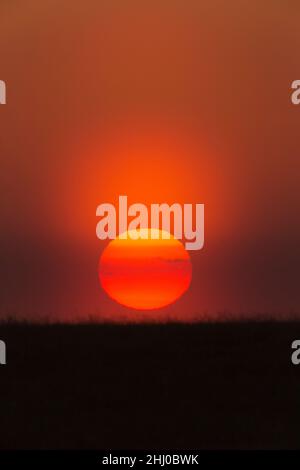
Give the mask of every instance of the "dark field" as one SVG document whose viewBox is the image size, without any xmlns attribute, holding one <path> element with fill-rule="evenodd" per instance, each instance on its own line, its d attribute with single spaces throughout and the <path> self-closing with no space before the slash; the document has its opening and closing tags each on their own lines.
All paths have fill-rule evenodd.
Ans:
<svg viewBox="0 0 300 470">
<path fill-rule="evenodd" d="M 0 338 L 7 343 L 7 366 L 0 366 L 0 448 L 5 449 L 25 448 L 44 449 L 54 448 L 105 449 L 146 449 L 285 448 L 300 448 L 300 366 L 291 365 L 291 341 L 300 338 L 300 323 L 235 323 L 228 324 L 173 325 L 157 326 L 64 325 L 50 326 L 6 325 L 0 327 Z"/>
</svg>

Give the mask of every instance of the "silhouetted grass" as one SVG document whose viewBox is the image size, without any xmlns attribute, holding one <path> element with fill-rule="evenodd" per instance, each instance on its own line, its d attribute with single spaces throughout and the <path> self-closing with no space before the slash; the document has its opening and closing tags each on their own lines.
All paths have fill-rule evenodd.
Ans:
<svg viewBox="0 0 300 470">
<path fill-rule="evenodd" d="M 127 449 L 150 448 L 154 449 L 269 448 L 294 448 L 300 445 L 297 415 L 300 392 L 299 369 L 290 362 L 292 340 L 300 337 L 300 324 L 296 322 L 241 322 L 151 325 L 73 324 L 34 324 L 10 322 L 0 325 L 0 338 L 7 343 L 7 365 L 0 368 L 0 448 L 70 448 Z"/>
</svg>

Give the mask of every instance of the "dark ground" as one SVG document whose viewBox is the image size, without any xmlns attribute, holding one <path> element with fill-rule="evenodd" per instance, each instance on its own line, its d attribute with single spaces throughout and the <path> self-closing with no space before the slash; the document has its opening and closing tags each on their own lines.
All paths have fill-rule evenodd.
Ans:
<svg viewBox="0 0 300 470">
<path fill-rule="evenodd" d="M 242 323 L 230 324 L 169 325 L 161 326 L 124 326 L 96 325 L 52 326 L 0 325 L 0 338 L 7 343 L 7 366 L 0 366 L 0 449 L 26 448 L 43 449 L 53 448 L 106 449 L 154 449 L 277 448 L 300 448 L 300 366 L 291 365 L 291 341 L 300 338 L 300 323 Z"/>
</svg>

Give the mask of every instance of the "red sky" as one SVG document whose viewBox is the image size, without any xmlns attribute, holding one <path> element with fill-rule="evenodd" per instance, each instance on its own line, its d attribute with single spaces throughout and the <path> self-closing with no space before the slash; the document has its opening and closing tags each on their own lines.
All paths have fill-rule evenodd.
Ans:
<svg viewBox="0 0 300 470">
<path fill-rule="evenodd" d="M 290 83 L 300 75 L 297 53 L 300 43 L 298 19 L 300 6 L 294 3 L 233 0 L 226 3 L 222 1 L 102 1 L 90 0 L 69 2 L 29 0 L 25 2 L 2 2 L 0 8 L 0 78 L 7 83 L 7 106 L 0 106 L 1 212 L 1 289 L 0 316 L 12 315 L 21 318 L 70 320 L 90 317 L 112 320 L 170 319 L 185 320 L 213 317 L 219 311 L 224 319 L 230 314 L 240 318 L 261 313 L 280 318 L 299 313 L 300 168 L 299 141 L 300 109 L 290 103 Z M 137 314 L 112 302 L 100 289 L 97 271 L 99 257 L 106 244 L 95 239 L 96 207 L 102 202 L 116 202 L 119 194 L 127 194 L 131 202 L 205 203 L 205 249 L 191 254 L 193 278 L 190 290 L 175 304 L 153 314 Z"/>
</svg>

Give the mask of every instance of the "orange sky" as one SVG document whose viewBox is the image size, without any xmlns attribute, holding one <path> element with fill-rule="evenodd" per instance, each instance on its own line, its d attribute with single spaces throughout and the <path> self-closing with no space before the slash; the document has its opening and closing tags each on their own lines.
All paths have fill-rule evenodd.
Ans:
<svg viewBox="0 0 300 470">
<path fill-rule="evenodd" d="M 300 6 L 271 1 L 266 2 L 234 0 L 226 4 L 221 0 L 200 2 L 195 0 L 158 2 L 74 0 L 70 9 L 70 2 L 29 0 L 25 2 L 2 2 L 0 6 L 0 78 L 7 83 L 7 105 L 0 107 L 1 200 L 1 293 L 0 316 L 15 315 L 19 317 L 73 319 L 94 316 L 98 319 L 132 320 L 132 312 L 114 303 L 100 290 L 97 271 L 99 257 L 106 244 L 95 238 L 95 209 L 102 202 L 116 202 L 119 194 L 127 194 L 131 202 L 205 203 L 206 238 L 204 250 L 192 253 L 193 279 L 189 292 L 176 303 L 156 314 L 154 319 L 199 319 L 226 311 L 238 317 L 253 315 L 259 312 L 283 317 L 299 311 L 300 166 L 299 139 L 300 108 L 291 105 L 289 86 L 300 74 L 297 52 L 300 40 L 297 10 Z"/>
</svg>

